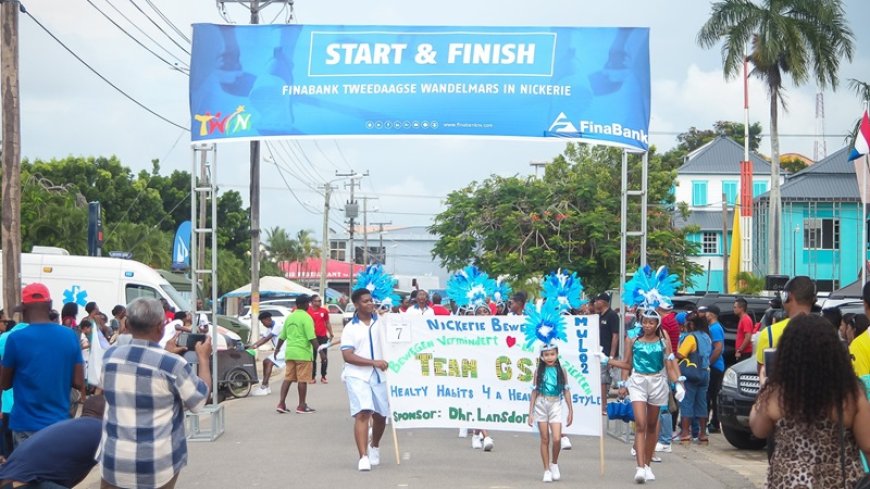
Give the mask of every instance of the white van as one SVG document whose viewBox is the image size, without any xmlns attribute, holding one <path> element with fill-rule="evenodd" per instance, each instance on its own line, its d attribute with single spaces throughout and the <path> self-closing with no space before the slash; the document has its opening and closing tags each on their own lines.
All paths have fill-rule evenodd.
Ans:
<svg viewBox="0 0 870 489">
<path fill-rule="evenodd" d="M 61 248 L 34 247 L 34 253 L 25 253 L 21 254 L 22 278 L 22 287 L 30 283 L 37 282 L 43 283 L 49 290 L 53 303 L 53 308 L 60 311 L 64 303 L 73 302 L 79 304 L 80 317 L 85 316 L 84 305 L 89 302 L 95 302 L 107 316 L 115 305 L 125 305 L 138 297 L 155 298 L 164 298 L 177 310 L 189 310 L 191 305 L 189 301 L 185 301 L 169 282 L 153 269 L 142 263 L 131 260 L 105 257 L 73 256 Z M 0 296 L 0 308 L 4 307 Z"/>
</svg>

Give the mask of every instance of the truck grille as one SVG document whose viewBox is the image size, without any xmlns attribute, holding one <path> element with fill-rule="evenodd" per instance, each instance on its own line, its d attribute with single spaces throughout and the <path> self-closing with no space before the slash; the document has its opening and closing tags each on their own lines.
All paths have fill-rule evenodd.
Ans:
<svg viewBox="0 0 870 489">
<path fill-rule="evenodd" d="M 758 375 L 748 374 L 744 374 L 739 376 L 738 385 L 739 390 L 744 394 L 754 396 L 759 392 L 760 388 L 760 381 Z"/>
</svg>

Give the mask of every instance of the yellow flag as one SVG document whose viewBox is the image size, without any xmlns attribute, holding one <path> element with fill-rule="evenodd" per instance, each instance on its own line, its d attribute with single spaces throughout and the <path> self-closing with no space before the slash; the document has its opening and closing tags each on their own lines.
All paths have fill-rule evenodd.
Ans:
<svg viewBox="0 0 870 489">
<path fill-rule="evenodd" d="M 737 293 L 738 283 L 737 276 L 740 272 L 741 256 L 741 243 L 742 239 L 740 227 L 740 216 L 739 205 L 734 205 L 734 217 L 731 236 L 731 244 L 728 265 L 728 293 Z"/>
</svg>

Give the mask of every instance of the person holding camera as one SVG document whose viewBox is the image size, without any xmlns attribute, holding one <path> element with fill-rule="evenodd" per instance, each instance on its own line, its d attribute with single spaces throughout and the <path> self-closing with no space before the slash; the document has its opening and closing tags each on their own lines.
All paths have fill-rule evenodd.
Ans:
<svg viewBox="0 0 870 489">
<path fill-rule="evenodd" d="M 177 337 L 170 338 L 164 350 L 158 343 L 163 335 L 165 316 L 160 300 L 139 298 L 127 306 L 127 326 L 133 337 L 128 343 L 111 347 L 105 354 L 102 375 L 102 385 L 106 399 L 106 411 L 100 452 L 101 488 L 174 488 L 180 471 L 187 464 L 187 450 L 184 417 L 184 410 L 196 411 L 203 406 L 208 396 L 211 384 L 210 359 L 212 352 L 212 342 L 207 336 L 193 346 L 198 360 L 198 373 L 181 357 L 166 350 L 177 349 Z"/>
<path fill-rule="evenodd" d="M 759 331 L 758 344 L 756 350 L 759 376 L 770 374 L 761 372 L 765 369 L 766 355 L 770 356 L 772 351 L 776 349 L 780 338 L 792 318 L 800 314 L 810 314 L 816 301 L 816 285 L 809 276 L 794 276 L 784 286 L 781 294 L 782 300 L 782 306 L 786 314 L 786 318 Z"/>
</svg>

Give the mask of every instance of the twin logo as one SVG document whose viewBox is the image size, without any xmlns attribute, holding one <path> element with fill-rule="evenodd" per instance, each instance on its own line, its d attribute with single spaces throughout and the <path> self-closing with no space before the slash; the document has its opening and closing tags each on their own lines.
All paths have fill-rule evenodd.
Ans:
<svg viewBox="0 0 870 489">
<path fill-rule="evenodd" d="M 249 129 L 251 114 L 245 114 L 245 107 L 240 104 L 233 113 L 223 117 L 221 111 L 214 114 L 208 113 L 195 115 L 194 118 L 200 125 L 199 136 L 205 136 L 211 135 L 216 132 L 220 134 L 232 134 Z"/>
</svg>

